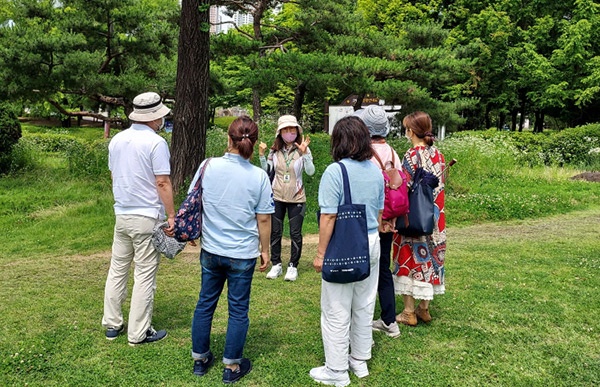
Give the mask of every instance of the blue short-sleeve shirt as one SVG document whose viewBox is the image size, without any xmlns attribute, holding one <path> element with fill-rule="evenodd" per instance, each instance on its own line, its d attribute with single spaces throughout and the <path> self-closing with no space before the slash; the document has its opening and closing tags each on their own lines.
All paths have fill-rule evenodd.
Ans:
<svg viewBox="0 0 600 387">
<path fill-rule="evenodd" d="M 222 157 L 211 159 L 204 173 L 202 184 L 203 221 L 202 226 L 202 248 L 211 253 L 238 259 L 254 259 L 260 256 L 258 226 L 256 214 L 272 214 L 274 210 L 273 196 L 270 182 L 266 172 L 237 154 L 227 153 Z M 206 161 L 204 161 L 198 170 L 190 186 L 189 192 L 193 189 L 202 167 Z"/>
<path fill-rule="evenodd" d="M 379 211 L 384 209 L 384 180 L 380 169 L 368 160 L 362 161 L 358 161 L 350 159 L 343 159 L 342 161 L 346 167 L 349 179 L 353 204 L 366 204 L 367 226 L 369 234 L 378 230 L 378 217 Z M 323 174 L 320 182 L 318 198 L 321 213 L 328 214 L 332 214 L 337 213 L 338 206 L 342 204 L 344 200 L 343 187 L 343 181 L 341 169 L 337 163 L 333 163 L 328 166 Z"/>
</svg>

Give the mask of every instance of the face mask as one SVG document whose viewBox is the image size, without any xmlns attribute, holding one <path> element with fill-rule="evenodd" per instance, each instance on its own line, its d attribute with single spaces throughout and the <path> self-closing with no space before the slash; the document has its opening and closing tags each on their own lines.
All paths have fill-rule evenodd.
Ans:
<svg viewBox="0 0 600 387">
<path fill-rule="evenodd" d="M 283 133 L 282 136 L 283 140 L 287 143 L 291 143 L 296 140 L 297 134 L 298 133 Z"/>
<path fill-rule="evenodd" d="M 165 119 L 163 116 L 161 120 L 161 125 L 159 127 L 158 131 L 162 130 L 163 128 L 164 130 L 165 124 Z"/>
</svg>

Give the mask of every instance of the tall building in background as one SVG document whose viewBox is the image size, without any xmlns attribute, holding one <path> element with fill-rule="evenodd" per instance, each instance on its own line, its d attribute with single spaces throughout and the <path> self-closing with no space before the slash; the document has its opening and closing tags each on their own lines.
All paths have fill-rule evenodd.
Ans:
<svg viewBox="0 0 600 387">
<path fill-rule="evenodd" d="M 253 15 L 237 12 L 235 12 L 231 17 L 225 14 L 227 8 L 219 6 L 210 6 L 210 34 L 227 33 L 228 29 L 234 28 L 234 23 L 236 26 L 240 26 L 253 23 Z"/>
<path fill-rule="evenodd" d="M 249 14 L 245 14 L 238 12 L 237 12 L 233 15 L 233 19 L 236 25 L 239 26 L 245 25 L 254 23 L 253 22 L 253 16 Z"/>
<path fill-rule="evenodd" d="M 218 27 L 217 23 L 219 22 L 219 7 L 212 5 L 214 6 L 210 6 L 209 12 L 210 34 L 216 34 L 217 32 Z"/>
</svg>

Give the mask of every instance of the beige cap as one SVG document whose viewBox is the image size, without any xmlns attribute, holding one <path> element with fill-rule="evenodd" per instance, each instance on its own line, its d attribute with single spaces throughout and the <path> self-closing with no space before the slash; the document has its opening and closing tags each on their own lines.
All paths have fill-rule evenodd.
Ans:
<svg viewBox="0 0 600 387">
<path fill-rule="evenodd" d="M 280 133 L 281 129 L 288 127 L 297 127 L 298 129 L 299 134 L 302 134 L 302 128 L 298 123 L 296 117 L 292 115 L 282 115 L 278 120 L 278 124 L 276 132 L 277 137 Z"/>
<path fill-rule="evenodd" d="M 135 97 L 133 101 L 134 111 L 128 115 L 129 119 L 133 121 L 144 122 L 149 122 L 165 116 L 170 113 L 171 110 L 163 104 L 160 96 L 154 92 L 145 92 Z"/>
</svg>

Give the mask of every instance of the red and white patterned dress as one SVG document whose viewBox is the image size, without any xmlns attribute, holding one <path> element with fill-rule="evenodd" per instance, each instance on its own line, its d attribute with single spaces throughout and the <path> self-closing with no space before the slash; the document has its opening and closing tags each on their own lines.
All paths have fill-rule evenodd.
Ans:
<svg viewBox="0 0 600 387">
<path fill-rule="evenodd" d="M 396 294 L 413 296 L 415 299 L 432 300 L 434 295 L 445 293 L 444 276 L 444 267 L 446 244 L 446 231 L 444 207 L 445 163 L 443 154 L 435 147 L 418 146 L 408 150 L 403 158 L 402 167 L 408 178 L 408 186 L 412 186 L 412 181 L 416 168 L 421 166 L 426 170 L 435 174 L 439 179 L 439 185 L 433 190 L 435 223 L 432 235 L 420 237 L 407 237 L 395 234 L 393 243 L 394 283 Z"/>
</svg>

